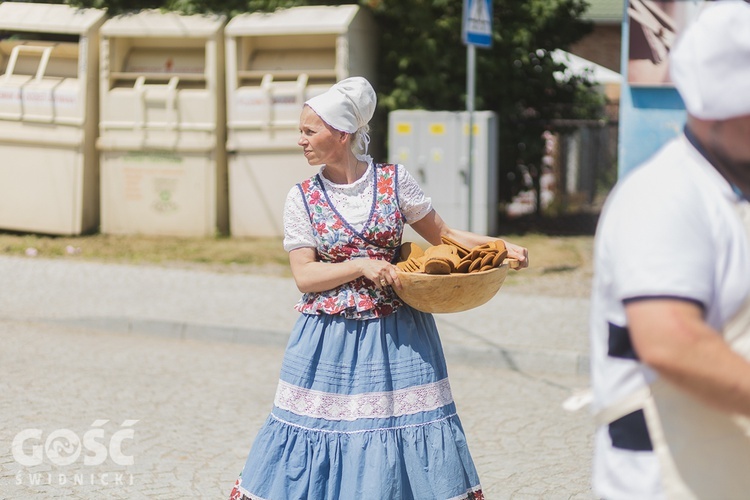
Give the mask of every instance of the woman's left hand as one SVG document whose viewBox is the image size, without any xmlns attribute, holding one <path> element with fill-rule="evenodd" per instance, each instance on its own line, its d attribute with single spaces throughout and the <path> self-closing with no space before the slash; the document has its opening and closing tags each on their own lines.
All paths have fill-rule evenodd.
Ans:
<svg viewBox="0 0 750 500">
<path fill-rule="evenodd" d="M 508 258 L 518 260 L 519 266 L 515 269 L 527 268 L 529 264 L 528 249 L 524 247 L 511 243 L 505 240 L 503 240 L 508 251 Z"/>
</svg>

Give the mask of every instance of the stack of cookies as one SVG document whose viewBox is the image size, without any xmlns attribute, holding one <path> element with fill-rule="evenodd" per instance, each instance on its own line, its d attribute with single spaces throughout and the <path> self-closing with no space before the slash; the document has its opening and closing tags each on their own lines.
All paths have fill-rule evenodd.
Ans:
<svg viewBox="0 0 750 500">
<path fill-rule="evenodd" d="M 447 237 L 441 237 L 442 243 L 428 248 L 424 250 L 413 242 L 407 242 L 401 245 L 399 261 L 395 265 L 403 272 L 418 272 L 429 274 L 471 273 L 490 270 L 501 265 L 507 257 L 508 253 L 503 240 L 496 240 L 471 248 L 465 246 Z"/>
</svg>

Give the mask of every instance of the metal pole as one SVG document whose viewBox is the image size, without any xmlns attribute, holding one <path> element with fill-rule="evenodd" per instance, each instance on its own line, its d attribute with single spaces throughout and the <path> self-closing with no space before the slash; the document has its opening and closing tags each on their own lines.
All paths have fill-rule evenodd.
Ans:
<svg viewBox="0 0 750 500">
<path fill-rule="evenodd" d="M 476 64 L 475 55 L 475 44 L 467 44 L 467 91 L 466 106 L 468 114 L 469 123 L 468 130 L 468 158 L 467 177 L 466 181 L 468 185 L 468 231 L 474 231 L 472 226 L 473 220 L 473 158 L 474 156 L 473 151 L 474 135 L 473 131 L 475 94 L 475 80 Z"/>
</svg>

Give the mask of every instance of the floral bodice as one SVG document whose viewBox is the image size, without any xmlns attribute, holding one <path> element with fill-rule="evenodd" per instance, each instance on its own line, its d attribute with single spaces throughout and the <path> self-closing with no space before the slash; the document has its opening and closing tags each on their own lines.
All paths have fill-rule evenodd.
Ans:
<svg viewBox="0 0 750 500">
<path fill-rule="evenodd" d="M 319 173 L 298 185 L 308 213 L 316 242 L 316 248 L 320 261 L 335 263 L 362 257 L 386 260 L 393 263 L 400 245 L 404 224 L 404 218 L 398 206 L 396 188 L 396 166 L 391 164 L 377 164 L 371 171 L 375 185 L 369 218 L 361 230 L 357 231 L 342 217 L 331 202 Z M 355 319 L 365 319 L 386 316 L 403 304 L 390 288 L 381 291 L 370 279 L 360 277 L 354 280 L 323 292 L 305 293 L 295 308 L 304 314 L 338 314 Z"/>
</svg>

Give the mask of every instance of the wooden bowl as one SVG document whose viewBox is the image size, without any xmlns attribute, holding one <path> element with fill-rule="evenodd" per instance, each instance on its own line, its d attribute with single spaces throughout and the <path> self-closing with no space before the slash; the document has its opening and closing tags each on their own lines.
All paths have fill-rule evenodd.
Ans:
<svg viewBox="0 0 750 500">
<path fill-rule="evenodd" d="M 487 302 L 499 291 L 508 273 L 509 265 L 507 261 L 491 270 L 472 273 L 456 273 L 441 275 L 434 275 L 417 272 L 398 272 L 402 286 L 402 290 L 393 289 L 405 303 L 418 310 L 430 313 L 450 313 L 468 310 L 479 306 Z"/>
</svg>

